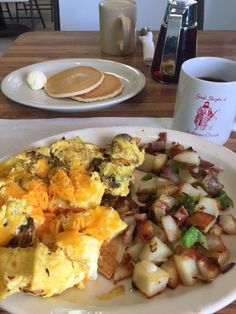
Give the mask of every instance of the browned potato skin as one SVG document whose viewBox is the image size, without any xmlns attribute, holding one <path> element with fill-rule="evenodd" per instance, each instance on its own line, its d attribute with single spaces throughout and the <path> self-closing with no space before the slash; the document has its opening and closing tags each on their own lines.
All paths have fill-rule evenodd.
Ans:
<svg viewBox="0 0 236 314">
<path fill-rule="evenodd" d="M 223 252 L 227 249 L 226 248 L 220 236 L 217 236 L 213 234 L 207 234 L 206 236 L 206 240 L 208 248 L 208 250 L 212 251 Z"/>
<path fill-rule="evenodd" d="M 127 254 L 125 254 L 122 261 L 115 270 L 113 280 L 114 278 L 114 283 L 116 283 L 119 281 L 123 280 L 132 276 L 133 274 L 133 268 L 134 268 L 131 257 Z"/>
<path fill-rule="evenodd" d="M 153 238 L 154 234 L 153 226 L 151 221 L 150 220 L 146 220 L 137 223 L 137 234 L 138 238 L 142 241 L 147 241 Z"/>
<path fill-rule="evenodd" d="M 189 217 L 188 217 L 186 221 L 187 225 L 191 225 L 199 228 L 202 229 L 206 228 L 213 220 L 214 222 L 215 217 L 211 215 L 201 211 L 197 211 L 192 215 Z"/>
<path fill-rule="evenodd" d="M 100 273 L 108 279 L 112 278 L 113 275 L 115 271 L 119 264 L 119 263 L 116 259 L 116 255 L 119 247 L 122 242 L 123 238 L 122 236 L 118 236 L 102 246 L 100 250 L 100 255 L 98 261 L 98 269 Z"/>
<path fill-rule="evenodd" d="M 216 236 L 220 236 L 225 233 L 224 232 L 224 231 L 222 226 L 218 224 L 214 224 L 212 228 L 210 229 L 209 234 L 211 234 Z"/>
<path fill-rule="evenodd" d="M 100 255 L 98 261 L 98 269 L 101 274 L 108 279 L 112 278 L 113 275 L 115 271 L 119 264 L 111 253 L 102 247 L 100 251 Z"/>
<path fill-rule="evenodd" d="M 210 282 L 214 280 L 218 275 L 220 272 L 220 267 L 215 264 L 206 257 L 201 257 L 197 262 L 198 268 L 200 272 L 201 277 L 202 276 L 205 281 Z"/>
<path fill-rule="evenodd" d="M 221 252 L 213 251 L 209 251 L 205 250 L 204 255 L 205 256 L 209 258 L 209 259 L 213 261 L 219 266 L 221 270 L 226 266 L 229 261 L 230 257 L 230 253 L 228 249 L 224 250 L 226 251 Z"/>
<path fill-rule="evenodd" d="M 167 286 L 172 289 L 175 289 L 180 283 L 180 281 L 177 269 L 173 257 L 167 261 L 162 264 L 161 268 L 166 271 L 169 275 L 170 276 L 169 279 Z"/>
<path fill-rule="evenodd" d="M 223 229 L 226 234 L 235 235 L 236 235 L 236 220 L 234 216 L 230 214 L 226 214 L 228 215 L 224 215 L 220 216 L 219 223 L 223 228 Z"/>
</svg>

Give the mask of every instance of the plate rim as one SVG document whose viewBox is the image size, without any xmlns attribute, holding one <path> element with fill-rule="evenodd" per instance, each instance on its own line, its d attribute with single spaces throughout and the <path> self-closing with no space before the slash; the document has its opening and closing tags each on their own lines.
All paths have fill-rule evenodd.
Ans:
<svg viewBox="0 0 236 314">
<path fill-rule="evenodd" d="M 11 100 L 17 103 L 28 107 L 40 109 L 50 111 L 74 113 L 77 112 L 84 112 L 94 110 L 98 110 L 121 104 L 125 101 L 135 96 L 145 87 L 146 83 L 146 78 L 144 74 L 138 69 L 132 66 L 116 61 L 98 58 L 66 58 L 62 59 L 58 59 L 48 60 L 36 63 L 33 63 L 19 68 L 9 73 L 2 79 L 1 84 L 1 90 L 4 95 Z M 137 86 L 133 88 L 130 92 L 122 96 L 122 93 L 114 98 L 107 99 L 91 103 L 82 103 L 77 106 L 71 104 L 65 104 L 59 105 L 57 104 L 53 107 L 49 105 L 45 104 L 30 103 L 26 101 L 20 99 L 13 94 L 8 92 L 9 84 L 8 80 L 17 74 L 29 68 L 32 68 L 40 66 L 40 64 L 49 64 L 62 63 L 67 62 L 73 65 L 77 62 L 81 63 L 86 62 L 97 62 L 101 64 L 120 66 L 121 68 L 126 69 L 137 76 L 139 82 Z M 132 81 L 129 82 L 133 85 Z M 50 99 L 54 99 L 51 96 Z M 46 95 L 48 98 L 50 96 Z"/>
<path fill-rule="evenodd" d="M 192 147 L 200 145 L 200 149 L 204 149 L 204 147 L 209 150 L 214 149 L 218 150 L 223 151 L 226 156 L 225 162 L 231 164 L 236 160 L 236 154 L 227 148 L 211 142 L 206 141 L 200 137 L 179 131 L 163 128 L 146 127 L 146 126 L 120 126 L 116 127 L 100 127 L 92 128 L 92 127 L 81 129 L 77 129 L 70 131 L 58 133 L 54 135 L 43 138 L 41 140 L 35 141 L 26 147 L 21 149 L 25 149 L 36 146 L 41 142 L 46 141 L 45 146 L 52 141 L 60 138 L 65 135 L 67 139 L 77 135 L 83 137 L 83 133 L 93 132 L 97 136 L 101 136 L 98 132 L 104 132 L 104 134 L 108 134 L 108 137 L 112 137 L 114 133 L 118 134 L 119 131 L 130 130 L 134 133 L 140 132 L 145 137 L 149 136 L 153 137 L 155 135 L 149 135 L 149 133 L 156 133 L 157 136 L 161 132 L 171 133 L 171 137 L 175 134 L 177 134 L 177 142 L 185 142 L 187 138 L 194 139 L 194 142 L 191 141 Z M 181 314 L 195 314 L 193 313 L 209 314 L 219 310 L 226 306 L 232 302 L 236 299 L 236 286 L 234 289 L 230 290 L 230 292 L 219 299 L 212 304 L 206 303 L 203 308 L 195 310 L 191 309 L 187 311 L 179 312 L 175 312 Z M 149 306 L 143 302 L 137 305 L 133 305 L 135 304 L 124 306 L 114 306 L 114 311 L 109 308 L 111 307 L 104 308 L 104 312 L 102 311 L 98 313 L 107 313 L 142 313 L 145 307 L 148 311 Z M 153 302 L 150 304 L 151 308 L 149 314 L 154 313 L 153 308 Z M 158 306 L 158 295 L 157 298 L 152 299 Z M 5 310 L 9 310 L 9 308 L 5 306 L 2 306 L 1 301 L 0 304 Z M 94 314 L 97 312 L 89 311 L 90 314 Z M 87 136 L 89 137 L 92 135 L 88 134 Z M 83 311 L 80 313 L 88 313 Z M 4 159 L 10 156 L 5 156 Z M 161 309 L 160 313 L 163 313 Z M 110 129 L 113 133 L 111 134 Z M 224 158 L 224 156 L 220 158 Z M 168 140 L 168 134 L 167 137 Z"/>
</svg>

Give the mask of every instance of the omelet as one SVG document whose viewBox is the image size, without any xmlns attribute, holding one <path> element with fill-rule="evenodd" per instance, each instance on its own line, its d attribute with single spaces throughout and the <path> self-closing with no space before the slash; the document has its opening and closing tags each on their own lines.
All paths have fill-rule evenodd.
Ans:
<svg viewBox="0 0 236 314">
<path fill-rule="evenodd" d="M 99 167 L 99 173 L 103 182 L 104 182 L 106 189 L 106 194 L 110 194 L 116 196 L 127 196 L 129 192 L 129 187 L 134 179 L 133 175 L 135 168 L 142 164 L 144 160 L 144 150 L 140 150 L 137 144 L 137 140 L 127 134 L 118 134 L 113 140 L 111 144 L 107 146 L 105 153 L 107 157 L 105 161 L 102 161 Z"/>
<path fill-rule="evenodd" d="M 137 144 L 137 139 L 130 136 L 131 135 L 125 134 L 120 134 L 116 136 L 115 136 L 111 144 L 107 148 L 105 153 L 110 157 L 111 162 L 115 163 L 116 164 L 120 164 L 126 166 L 130 166 L 137 167 L 143 163 L 144 159 L 144 150 L 140 150 L 140 149 Z"/>
<path fill-rule="evenodd" d="M 45 146 L 40 147 L 24 151 L 10 158 L 0 165 L 0 178 L 6 178 L 11 179 L 18 182 L 21 178 L 23 176 L 27 174 L 31 174 L 37 176 L 41 178 L 46 178 L 49 171 L 53 166 L 53 160 L 51 159 L 49 147 Z"/>
<path fill-rule="evenodd" d="M 84 211 L 77 213 L 71 213 L 65 216 L 61 216 L 61 225 L 64 231 L 76 231 L 93 237 L 99 240 L 99 241 L 103 241 L 110 240 L 123 231 L 127 226 L 125 222 L 120 219 L 118 212 L 111 208 L 103 206 L 97 206 L 96 208 Z"/>
<path fill-rule="evenodd" d="M 108 194 L 110 194 L 116 196 L 124 196 L 128 195 L 129 191 L 129 186 L 130 184 L 133 180 L 133 174 L 134 170 L 133 166 L 126 166 L 110 162 L 102 162 L 100 165 L 99 172 L 102 181 L 105 185 L 107 195 Z"/>
<path fill-rule="evenodd" d="M 9 200 L 0 208 L 0 246 L 4 246 L 7 245 L 10 240 L 15 236 L 16 236 L 22 226 L 26 226 L 28 222 L 27 218 L 30 217 L 30 213 L 31 213 L 33 208 L 23 199 L 19 200 L 13 198 Z"/>
<path fill-rule="evenodd" d="M 97 273 L 97 261 L 101 244 L 101 243 L 94 238 L 74 233 L 73 235 L 68 233 L 67 235 L 63 234 L 58 235 L 58 239 L 56 243 L 58 246 L 56 250 L 51 251 L 48 247 L 41 243 L 37 245 L 34 251 L 34 257 L 32 274 L 32 278 L 29 285 L 23 291 L 36 295 L 40 295 L 44 297 L 50 297 L 61 293 L 65 290 L 76 285 L 82 284 L 86 280 L 96 278 L 95 274 Z"/>
<path fill-rule="evenodd" d="M 83 286 L 83 282 L 87 280 L 95 280 L 97 276 L 97 262 L 101 245 L 102 242 L 92 237 L 77 233 L 72 231 L 59 234 L 56 241 L 57 249 L 51 250 L 42 243 L 38 243 L 36 247 L 22 248 L 6 248 L 0 247 L 0 299 L 17 292 L 21 291 L 35 295 L 40 295 L 44 297 L 50 297 L 61 293 L 65 290 L 76 285 Z"/>
<path fill-rule="evenodd" d="M 69 170 L 74 169 L 79 169 L 82 173 L 88 170 L 90 166 L 93 159 L 96 158 L 104 158 L 101 149 L 97 145 L 83 142 L 80 137 L 75 137 L 74 139 L 68 140 L 63 139 L 54 143 L 50 147 L 50 153 L 54 161 L 60 166 L 62 166 Z"/>
<path fill-rule="evenodd" d="M 56 243 L 58 247 L 62 248 L 66 256 L 72 261 L 75 268 L 78 273 L 80 273 L 83 271 L 85 280 L 95 280 L 97 277 L 97 271 L 99 252 L 102 242 L 94 237 L 83 234 L 76 231 L 64 231 L 56 235 Z"/>
<path fill-rule="evenodd" d="M 32 277 L 33 268 L 34 250 L 32 247 L 24 248 L 12 248 L 0 247 L 0 300 L 7 296 L 20 291 L 30 284 Z"/>
<path fill-rule="evenodd" d="M 101 148 L 95 144 L 85 143 L 79 136 L 68 140 L 62 139 L 49 145 L 26 150 L 0 164 L 0 299 L 19 291 L 47 297 L 59 294 L 73 286 L 83 287 L 87 280 L 95 280 L 97 276 L 97 268 L 100 249 L 103 243 L 111 240 L 128 227 L 115 209 L 109 207 L 101 206 L 102 199 L 105 193 L 122 196 L 126 196 L 129 192 L 129 187 L 133 180 L 133 173 L 136 167 L 142 163 L 144 158 L 144 152 L 139 149 L 136 139 L 124 134 L 115 137 L 111 144 L 105 148 Z"/>
<path fill-rule="evenodd" d="M 49 203 L 50 208 L 57 207 L 76 208 L 80 208 L 84 209 L 93 208 L 100 204 L 105 191 L 105 186 L 101 181 L 100 177 L 97 172 L 93 172 L 89 175 L 76 170 L 72 170 L 68 173 L 62 169 L 58 169 L 55 173 L 50 180 L 49 190 L 50 204 Z"/>
</svg>

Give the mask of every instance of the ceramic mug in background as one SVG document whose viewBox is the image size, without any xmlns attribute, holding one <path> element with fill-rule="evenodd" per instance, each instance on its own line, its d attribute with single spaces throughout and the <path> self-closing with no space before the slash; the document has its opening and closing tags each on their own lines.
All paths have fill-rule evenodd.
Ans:
<svg viewBox="0 0 236 314">
<path fill-rule="evenodd" d="M 188 60 L 182 64 L 177 92 L 175 108 L 172 128 L 178 130 L 197 135 L 202 137 L 210 141 L 220 144 L 224 144 L 229 138 L 231 131 L 235 130 L 236 104 L 236 62 L 227 59 L 214 57 L 199 57 Z"/>
<path fill-rule="evenodd" d="M 135 51 L 136 45 L 136 2 L 132 0 L 104 0 L 99 3 L 100 36 L 101 48 L 103 52 L 115 55 L 123 55 L 131 53 Z"/>
</svg>

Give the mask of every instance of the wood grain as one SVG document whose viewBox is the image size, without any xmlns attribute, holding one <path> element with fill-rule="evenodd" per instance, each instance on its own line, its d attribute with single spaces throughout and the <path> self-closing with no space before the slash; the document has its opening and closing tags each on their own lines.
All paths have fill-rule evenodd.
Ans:
<svg viewBox="0 0 236 314">
<path fill-rule="evenodd" d="M 41 118 L 64 117 L 113 116 L 138 116 L 161 117 L 172 117 L 176 93 L 176 85 L 163 85 L 153 80 L 150 74 L 150 67 L 143 64 L 141 44 L 137 44 L 136 53 L 125 56 L 114 56 L 102 53 L 99 44 L 99 33 L 95 32 L 29 32 L 18 37 L 13 46 L 8 49 L 6 53 L 0 60 L 0 79 L 12 71 L 21 67 L 37 62 L 55 59 L 72 58 L 98 58 L 117 61 L 136 67 L 143 72 L 147 79 L 146 86 L 138 95 L 127 101 L 119 105 L 109 108 L 97 111 L 92 111 L 81 113 L 59 113 L 26 107 L 15 103 L 9 100 L 1 93 L 0 96 L 0 118 Z M 198 55 L 221 56 L 236 60 L 236 32 L 222 32 L 209 31 L 207 32 L 199 32 L 198 39 Z"/>
<path fill-rule="evenodd" d="M 114 107 L 96 111 L 92 111 L 81 113 L 59 113 L 26 107 L 15 103 L 9 100 L 0 92 L 0 118 L 13 119 L 33 119 L 63 117 L 87 117 L 106 116 L 167 117 L 171 117 L 173 114 L 174 105 L 176 94 L 176 85 L 163 85 L 152 80 L 150 73 L 150 67 L 143 64 L 142 59 L 142 51 L 140 43 L 137 44 L 137 48 L 135 53 L 127 56 L 114 56 L 105 54 L 100 51 L 99 40 L 99 32 L 29 32 L 18 37 L 14 43 L 0 60 L 0 81 L 12 71 L 24 66 L 34 63 L 55 59 L 72 58 L 98 58 L 121 62 L 135 67 L 142 71 L 146 77 L 146 86 L 138 95 L 127 101 Z M 218 56 L 236 60 L 236 31 L 199 31 L 198 36 L 198 56 Z M 236 302 L 219 311 L 217 314 L 236 314 Z M 236 135 L 234 132 L 226 145 L 228 148 L 236 152 Z M 5 314 L 6 312 L 0 310 L 0 314 Z"/>
</svg>

